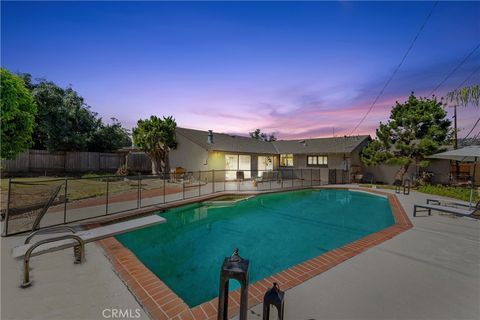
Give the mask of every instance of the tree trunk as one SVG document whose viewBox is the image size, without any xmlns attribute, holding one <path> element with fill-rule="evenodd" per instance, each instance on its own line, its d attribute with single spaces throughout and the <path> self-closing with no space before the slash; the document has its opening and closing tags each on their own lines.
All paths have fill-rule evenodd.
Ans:
<svg viewBox="0 0 480 320">
<path fill-rule="evenodd" d="M 160 156 L 158 155 L 153 155 L 155 156 L 150 156 L 152 164 L 152 174 L 155 175 L 159 175 L 161 172 L 161 166 L 162 160 Z"/>
<path fill-rule="evenodd" d="M 164 172 L 166 173 L 170 172 L 169 156 L 169 152 L 167 152 L 169 151 L 165 152 L 164 159 Z"/>
<path fill-rule="evenodd" d="M 395 179 L 394 185 L 395 184 L 399 183 L 401 186 L 403 179 L 404 175 L 407 173 L 409 166 L 410 165 L 404 165 L 400 167 L 400 168 L 397 172 L 394 179 Z"/>
</svg>

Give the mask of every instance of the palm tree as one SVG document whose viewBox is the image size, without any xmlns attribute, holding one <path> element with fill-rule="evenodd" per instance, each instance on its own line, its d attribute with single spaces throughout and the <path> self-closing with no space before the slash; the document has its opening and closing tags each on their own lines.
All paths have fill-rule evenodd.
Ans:
<svg viewBox="0 0 480 320">
<path fill-rule="evenodd" d="M 472 104 L 478 107 L 480 104 L 480 84 L 476 84 L 467 87 L 463 87 L 455 90 L 447 94 L 447 99 L 451 102 L 461 105 L 465 106 L 469 104 Z"/>
</svg>

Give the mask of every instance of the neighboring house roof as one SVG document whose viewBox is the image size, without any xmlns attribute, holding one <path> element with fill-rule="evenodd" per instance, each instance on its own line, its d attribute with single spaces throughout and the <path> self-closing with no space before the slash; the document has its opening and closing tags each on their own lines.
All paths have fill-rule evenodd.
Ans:
<svg viewBox="0 0 480 320">
<path fill-rule="evenodd" d="M 345 137 L 323 138 L 295 140 L 280 140 L 272 142 L 266 142 L 248 137 L 213 132 L 213 144 L 208 144 L 208 132 L 204 131 L 177 127 L 177 133 L 209 151 L 243 152 L 247 153 L 270 154 L 288 153 L 303 154 L 308 154 L 347 153 L 351 152 L 370 137 L 368 135 L 362 136 Z"/>
</svg>

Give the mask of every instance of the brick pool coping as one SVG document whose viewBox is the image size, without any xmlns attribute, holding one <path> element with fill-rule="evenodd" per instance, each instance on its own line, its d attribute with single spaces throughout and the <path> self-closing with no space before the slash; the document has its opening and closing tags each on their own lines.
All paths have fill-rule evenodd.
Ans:
<svg viewBox="0 0 480 320">
<path fill-rule="evenodd" d="M 115 271 L 152 319 L 162 320 L 166 319 L 183 320 L 191 319 L 198 320 L 217 319 L 218 297 L 191 308 L 163 282 L 145 266 L 136 256 L 113 237 L 96 241 L 103 248 Z M 395 195 L 376 190 L 360 188 L 336 188 L 343 189 L 365 190 L 369 192 L 387 196 L 396 223 L 391 226 L 357 240 L 286 269 L 280 272 L 249 285 L 248 307 L 250 308 L 262 302 L 265 291 L 271 287 L 273 282 L 277 282 L 284 291 L 292 288 L 359 254 L 364 251 L 381 243 L 411 228 L 412 224 Z M 238 289 L 229 294 L 229 318 L 237 315 L 239 311 L 240 294 Z"/>
</svg>

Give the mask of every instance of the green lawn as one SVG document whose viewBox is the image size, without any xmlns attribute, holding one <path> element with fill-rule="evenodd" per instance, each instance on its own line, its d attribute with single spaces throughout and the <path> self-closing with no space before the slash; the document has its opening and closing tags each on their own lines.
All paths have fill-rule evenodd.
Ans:
<svg viewBox="0 0 480 320">
<path fill-rule="evenodd" d="M 35 202 L 54 186 L 64 184 L 65 180 L 57 177 L 23 177 L 12 179 L 12 196 L 11 201 L 17 203 L 26 203 Z M 101 175 L 97 176 L 89 175 L 87 179 L 68 179 L 68 199 L 71 201 L 95 197 L 105 196 L 107 191 L 107 181 L 106 177 Z M 115 194 L 125 192 L 136 192 L 138 185 L 138 180 L 132 180 L 121 177 L 114 177 L 109 178 L 108 189 L 109 194 Z M 163 188 L 163 180 L 155 179 L 144 179 L 141 186 L 142 189 Z M 8 192 L 8 179 L 1 179 L 0 189 L 2 198 L 1 205 L 3 210 L 6 203 L 6 199 Z M 59 196 L 63 196 L 65 192 L 64 186 L 59 192 Z M 14 182 L 21 182 L 19 185 Z"/>
<path fill-rule="evenodd" d="M 423 193 L 449 197 L 465 201 L 469 201 L 471 189 L 463 187 L 455 187 L 436 185 L 429 185 L 425 186 L 421 186 L 416 190 Z M 480 200 L 477 189 L 473 191 L 473 201 L 475 202 Z"/>
<path fill-rule="evenodd" d="M 426 186 L 422 186 L 415 188 L 416 191 L 428 194 L 443 196 L 465 201 L 469 201 L 470 197 L 470 188 L 461 187 L 457 187 L 437 185 L 428 185 Z M 396 186 L 388 185 L 376 185 L 376 188 L 381 189 L 387 189 L 394 190 Z M 473 201 L 480 201 L 480 197 L 478 191 L 474 190 L 473 197 Z M 358 186 L 368 188 L 372 188 L 372 184 L 361 184 Z"/>
</svg>

